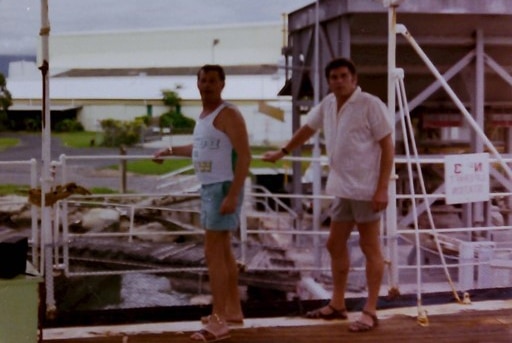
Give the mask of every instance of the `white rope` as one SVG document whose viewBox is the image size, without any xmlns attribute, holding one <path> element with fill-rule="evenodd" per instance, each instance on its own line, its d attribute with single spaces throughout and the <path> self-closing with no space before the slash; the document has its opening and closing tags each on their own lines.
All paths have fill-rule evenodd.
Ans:
<svg viewBox="0 0 512 343">
<path fill-rule="evenodd" d="M 412 165 L 409 147 L 409 139 L 413 151 L 416 169 L 423 198 L 423 202 L 427 203 L 428 200 L 426 196 L 427 193 L 423 177 L 421 166 L 419 162 L 419 156 L 414 136 L 414 131 L 410 117 L 408 105 L 403 78 L 403 73 L 401 73 L 401 77 L 397 78 L 396 86 L 397 90 L 403 134 L 404 134 L 404 143 L 407 160 L 407 164 L 411 194 L 414 195 L 414 181 L 412 177 Z M 426 206 L 426 210 L 429 223 L 439 256 L 447 279 L 457 301 L 461 301 L 456 290 L 447 266 L 445 258 L 438 237 L 438 233 L 435 226 L 430 206 Z M 421 277 L 420 254 L 421 247 L 419 238 L 420 232 L 419 232 L 416 202 L 413 198 L 412 204 L 414 223 L 416 249 L 417 271 L 418 293 L 417 295 L 419 307 L 421 304 L 421 290 L 422 282 Z M 407 129 L 405 126 L 407 123 Z"/>
</svg>

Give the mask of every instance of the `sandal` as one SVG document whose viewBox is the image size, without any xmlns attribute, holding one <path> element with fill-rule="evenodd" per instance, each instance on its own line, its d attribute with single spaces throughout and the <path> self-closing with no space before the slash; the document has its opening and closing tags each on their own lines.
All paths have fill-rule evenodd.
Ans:
<svg viewBox="0 0 512 343">
<path fill-rule="evenodd" d="M 368 316 L 372 319 L 372 325 L 369 325 L 359 320 L 353 322 L 349 325 L 348 330 L 351 332 L 366 332 L 372 330 L 378 326 L 378 319 L 376 315 L 369 312 L 363 309 L 362 313 Z"/>
<path fill-rule="evenodd" d="M 239 318 L 241 319 L 227 319 L 225 320 L 228 325 L 236 326 L 239 325 L 244 325 L 244 321 L 243 318 Z M 200 320 L 202 324 L 208 324 L 212 317 L 213 316 L 209 315 L 207 316 L 202 316 Z"/>
<path fill-rule="evenodd" d="M 222 320 L 215 314 L 210 317 L 208 323 L 200 330 L 192 334 L 189 338 L 193 341 L 206 342 L 215 342 L 231 338 L 227 324 Z"/>
<path fill-rule="evenodd" d="M 223 340 L 228 339 L 232 336 L 227 332 L 223 334 L 219 334 L 217 335 L 205 328 L 204 328 L 200 330 L 191 335 L 190 338 L 192 341 L 207 342 L 217 342 Z"/>
<path fill-rule="evenodd" d="M 334 308 L 330 303 L 325 306 L 308 312 L 306 312 L 305 317 L 311 319 L 322 319 L 326 320 L 341 319 L 346 319 L 348 318 L 346 309 L 338 309 Z M 326 307 L 330 309 L 330 313 L 325 313 L 321 311 Z"/>
</svg>

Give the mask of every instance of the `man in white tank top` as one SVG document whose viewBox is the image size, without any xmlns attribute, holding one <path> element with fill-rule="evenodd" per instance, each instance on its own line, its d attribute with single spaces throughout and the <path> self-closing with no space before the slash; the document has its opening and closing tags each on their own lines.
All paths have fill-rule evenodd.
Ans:
<svg viewBox="0 0 512 343">
<path fill-rule="evenodd" d="M 154 156 L 154 161 L 162 163 L 161 157 L 171 155 L 192 157 L 196 174 L 201 183 L 201 222 L 205 232 L 205 252 L 212 295 L 212 314 L 202 318 L 203 328 L 192 335 L 190 339 L 203 342 L 224 340 L 230 337 L 228 324 L 243 324 L 243 316 L 238 288 L 238 269 L 231 245 L 231 233 L 239 228 L 239 216 L 243 198 L 243 189 L 246 177 L 248 176 L 251 154 L 245 122 L 237 108 L 224 102 L 221 95 L 225 82 L 225 71 L 219 65 L 204 65 L 198 72 L 197 84 L 201 97 L 203 108 L 194 130 L 194 143 L 160 150 Z"/>
</svg>

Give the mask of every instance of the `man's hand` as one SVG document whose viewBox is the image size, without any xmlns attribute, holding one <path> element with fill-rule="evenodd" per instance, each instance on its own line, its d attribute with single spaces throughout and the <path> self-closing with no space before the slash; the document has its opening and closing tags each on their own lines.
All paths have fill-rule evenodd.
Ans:
<svg viewBox="0 0 512 343">
<path fill-rule="evenodd" d="M 270 162 L 274 163 L 275 162 L 283 157 L 284 157 L 284 152 L 283 154 L 282 150 L 275 150 L 273 151 L 268 151 L 263 154 L 262 159 L 263 161 Z"/>
<path fill-rule="evenodd" d="M 158 164 L 162 164 L 164 160 L 160 157 L 164 156 L 168 156 L 171 155 L 171 151 L 170 148 L 166 148 L 158 151 L 153 155 L 153 157 L 152 161 Z"/>
<path fill-rule="evenodd" d="M 236 211 L 237 203 L 237 197 L 227 195 L 223 200 L 223 201 L 220 208 L 220 213 L 223 215 L 231 214 L 235 212 Z"/>
<path fill-rule="evenodd" d="M 388 204 L 388 193 L 387 189 L 377 189 L 372 199 L 372 207 L 374 211 L 375 212 L 379 212 L 385 210 Z"/>
</svg>

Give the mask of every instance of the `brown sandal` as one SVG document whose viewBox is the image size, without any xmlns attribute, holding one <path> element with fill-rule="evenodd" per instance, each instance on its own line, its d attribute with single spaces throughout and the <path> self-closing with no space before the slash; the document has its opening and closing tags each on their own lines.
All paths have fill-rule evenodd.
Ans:
<svg viewBox="0 0 512 343">
<path fill-rule="evenodd" d="M 221 320 L 215 313 L 210 318 L 209 322 L 200 330 L 192 334 L 189 338 L 193 341 L 206 342 L 215 342 L 228 339 L 231 337 L 229 331 L 229 329 L 225 321 Z"/>
<path fill-rule="evenodd" d="M 342 319 L 346 319 L 348 318 L 346 309 L 338 309 L 334 308 L 330 303 L 325 306 L 311 311 L 310 311 L 305 314 L 305 317 L 311 319 L 322 319 L 327 320 Z M 331 312 L 327 314 L 323 313 L 322 310 L 324 307 L 328 307 L 329 308 Z"/>
<path fill-rule="evenodd" d="M 378 319 L 376 315 L 369 312 L 363 309 L 362 313 L 368 316 L 372 319 L 372 325 L 369 325 L 359 320 L 353 322 L 349 325 L 348 330 L 351 332 L 366 332 L 375 329 L 378 325 Z"/>
</svg>

